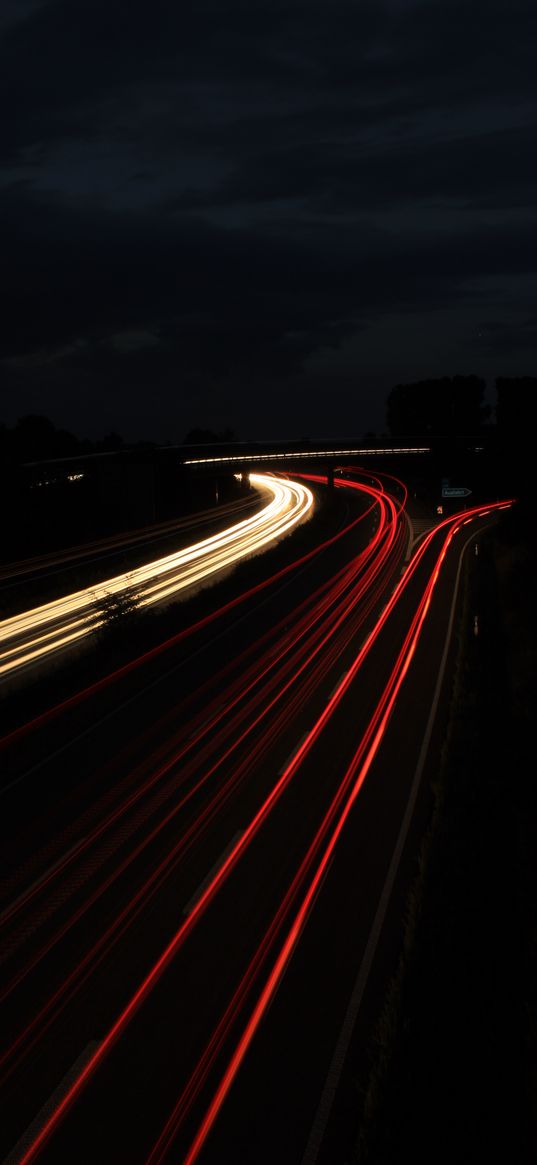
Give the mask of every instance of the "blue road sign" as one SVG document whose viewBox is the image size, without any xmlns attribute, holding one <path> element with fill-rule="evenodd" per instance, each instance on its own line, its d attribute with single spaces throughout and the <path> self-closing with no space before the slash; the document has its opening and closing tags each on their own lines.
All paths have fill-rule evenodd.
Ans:
<svg viewBox="0 0 537 1165">
<path fill-rule="evenodd" d="M 448 487 L 444 486 L 442 489 L 442 498 L 450 498 L 465 497 L 470 495 L 472 491 L 465 487 Z"/>
</svg>

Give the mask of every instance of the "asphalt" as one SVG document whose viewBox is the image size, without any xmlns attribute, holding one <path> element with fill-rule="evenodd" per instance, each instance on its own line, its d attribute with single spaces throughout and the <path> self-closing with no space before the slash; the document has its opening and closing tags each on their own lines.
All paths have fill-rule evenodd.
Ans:
<svg viewBox="0 0 537 1165">
<path fill-rule="evenodd" d="M 325 647 L 327 664 L 309 689 L 307 671 L 274 715 L 272 734 L 252 733 L 216 771 L 222 801 L 187 845 L 186 840 L 208 803 L 206 786 L 194 793 L 196 766 L 182 772 L 173 761 L 158 789 L 145 795 L 109 839 L 92 848 L 91 861 L 77 861 L 66 877 L 55 877 L 34 914 L 31 902 L 12 931 L 11 974 L 41 952 L 52 927 L 61 928 L 107 876 L 111 883 L 13 992 L 7 1026 L 13 1037 L 57 989 L 58 1013 L 35 1046 L 27 1038 L 24 1057 L 5 1087 L 7 1119 L 1 1133 L 6 1154 L 58 1087 L 65 1089 L 74 1065 L 94 1050 L 187 915 L 210 874 L 242 832 L 359 649 L 371 624 L 401 574 L 404 538 L 385 580 L 383 594 L 364 622 Z M 439 534 L 333 717 L 236 867 L 170 962 L 44 1150 L 43 1161 L 146 1161 L 153 1145 L 253 957 L 260 958 L 244 1007 L 230 1022 L 213 1062 L 173 1143 L 170 1159 L 182 1160 L 294 915 L 290 912 L 261 959 L 264 938 L 325 814 L 383 691 L 434 562 Z M 338 1038 L 362 963 L 411 788 L 444 646 L 461 546 L 469 531 L 465 526 L 451 547 L 433 595 L 430 613 L 379 751 L 350 815 L 299 942 L 199 1159 L 209 1162 L 301 1163 Z M 9 893 L 12 898 L 84 837 L 156 764 L 169 765 L 186 724 L 217 703 L 223 668 L 229 686 L 235 660 L 243 670 L 255 656 L 257 643 L 283 616 L 362 548 L 371 530 L 363 523 L 355 529 L 351 548 L 342 540 L 228 624 L 166 662 L 166 675 L 151 679 L 110 717 L 45 761 L 15 787 L 9 801 L 13 824 Z M 123 932 L 100 955 L 98 938 L 137 891 L 141 896 Z M 118 866 L 166 808 L 170 821 L 119 875 Z M 86 951 L 92 952 L 91 972 L 70 999 L 64 968 L 76 965 Z M 321 1153 L 339 1154 L 343 1142 L 335 1108 Z M 173 812 L 185 789 L 193 794 L 183 808 Z M 357 1031 L 366 1039 L 361 1015 Z"/>
</svg>

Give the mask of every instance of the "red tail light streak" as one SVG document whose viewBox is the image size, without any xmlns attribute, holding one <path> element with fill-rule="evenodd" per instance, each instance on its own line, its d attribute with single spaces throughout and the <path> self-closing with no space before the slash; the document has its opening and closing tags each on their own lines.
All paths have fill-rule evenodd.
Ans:
<svg viewBox="0 0 537 1165">
<path fill-rule="evenodd" d="M 234 1046 L 226 1052 L 227 1062 L 183 1161 L 191 1165 L 199 1156 L 302 934 L 340 838 L 379 749 L 432 604 L 433 593 L 449 547 L 460 527 L 461 517 L 447 518 L 426 535 L 325 705 L 189 912 L 119 1013 L 84 1067 L 20 1158 L 21 1165 L 35 1159 L 238 866 L 351 686 L 436 538 L 441 543 L 389 676 L 350 762 L 274 917 L 271 920 L 153 1148 L 151 1165 L 163 1160 L 178 1133 L 186 1113 L 215 1069 L 217 1054 L 234 1038 Z M 379 602 L 389 567 L 400 564 L 404 543 L 401 505 L 383 488 L 365 487 L 351 480 L 337 482 L 342 488 L 365 489 L 378 507 L 379 523 L 371 546 L 358 562 L 340 570 L 331 587 L 322 586 L 314 602 L 305 602 L 301 615 L 286 635 L 282 629 L 276 652 L 268 645 L 256 664 L 248 665 L 239 683 L 230 691 L 223 707 L 215 710 L 207 725 L 197 728 L 190 742 L 182 742 L 139 788 L 145 793 L 194 748 L 204 750 L 204 738 L 217 738 L 219 755 L 211 764 L 208 753 L 204 771 L 195 779 L 207 786 L 221 761 L 267 722 L 267 734 L 285 722 L 285 702 L 292 699 L 298 679 L 316 689 L 330 674 L 338 659 L 335 645 L 341 629 L 352 625 L 354 636 L 376 602 Z M 218 787 L 194 822 L 193 833 L 204 830 L 207 815 L 217 813 L 223 799 L 235 789 L 257 749 L 265 747 L 262 734 L 243 765 Z M 189 840 L 185 832 L 179 839 L 177 853 L 170 850 L 161 869 L 153 872 L 156 880 L 165 874 L 166 863 L 173 863 Z M 69 991 L 82 979 L 87 966 L 79 966 L 60 989 Z M 133 915 L 143 896 L 151 892 L 151 878 L 126 907 Z M 492 512 L 496 506 L 480 507 L 464 513 L 466 521 Z M 106 832 L 119 818 L 107 818 L 98 829 Z M 119 930 L 127 916 L 122 910 L 113 924 Z M 134 802 L 119 805 L 118 815 L 131 809 Z M 184 794 L 190 798 L 198 787 L 195 783 Z M 112 929 L 102 939 L 107 943 L 114 939 Z M 233 1037 L 234 1025 L 242 1023 L 242 1031 Z M 53 1007 L 60 1001 L 60 991 L 52 1002 Z"/>
</svg>

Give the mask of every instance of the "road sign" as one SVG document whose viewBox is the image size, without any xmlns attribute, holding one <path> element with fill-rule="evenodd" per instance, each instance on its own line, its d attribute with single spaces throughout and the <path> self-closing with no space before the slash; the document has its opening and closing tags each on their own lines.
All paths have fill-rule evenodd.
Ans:
<svg viewBox="0 0 537 1165">
<path fill-rule="evenodd" d="M 442 487 L 442 498 L 452 498 L 465 497 L 470 495 L 472 491 L 470 489 L 463 487 Z"/>
</svg>

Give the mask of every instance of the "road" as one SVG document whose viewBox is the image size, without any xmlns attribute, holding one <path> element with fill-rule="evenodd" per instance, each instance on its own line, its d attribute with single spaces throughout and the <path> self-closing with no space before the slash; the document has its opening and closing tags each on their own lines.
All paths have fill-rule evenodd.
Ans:
<svg viewBox="0 0 537 1165">
<path fill-rule="evenodd" d="M 337 484 L 353 499 L 348 521 L 320 551 L 251 602 L 245 611 L 171 670 L 163 683 L 144 692 L 86 739 L 45 760 L 14 799 L 13 869 L 2 919 L 5 958 L 3 998 L 9 1002 L 7 1050 L 2 1061 L 7 1116 L 2 1132 L 9 1161 L 113 1161 L 302 1162 L 312 1165 L 321 1151 L 331 1110 L 319 1121 L 319 1105 L 371 937 L 402 828 L 449 632 L 461 556 L 470 532 L 491 521 L 491 506 L 442 523 L 421 540 L 409 562 L 404 490 L 398 482 L 353 476 Z M 25 826 L 24 800 L 31 788 L 40 806 Z"/>
<path fill-rule="evenodd" d="M 131 593 L 140 607 L 161 603 L 207 582 L 209 578 L 233 565 L 242 558 L 259 551 L 290 530 L 307 516 L 313 504 L 312 492 L 305 486 L 266 475 L 250 474 L 250 483 L 266 497 L 266 503 L 260 511 L 199 542 L 115 576 L 97 585 L 92 585 L 11 617 L 0 623 L 0 679 L 11 676 L 14 672 L 76 643 L 99 627 L 104 618 L 99 601 Z"/>
<path fill-rule="evenodd" d="M 186 535 L 187 542 L 190 531 L 197 531 L 205 525 L 213 527 L 217 524 L 228 524 L 234 517 L 238 519 L 248 510 L 256 506 L 256 499 L 250 495 L 218 507 L 217 518 L 214 506 L 204 511 L 198 511 L 181 518 L 152 524 L 105 538 L 88 542 L 51 553 L 0 565 L 0 587 L 4 591 L 28 578 L 40 580 L 53 574 L 66 575 L 69 570 L 78 570 L 83 563 L 89 559 L 93 563 L 115 558 L 140 545 L 145 550 L 154 543 L 160 545 L 167 540 L 173 540 L 175 546 Z"/>
</svg>

